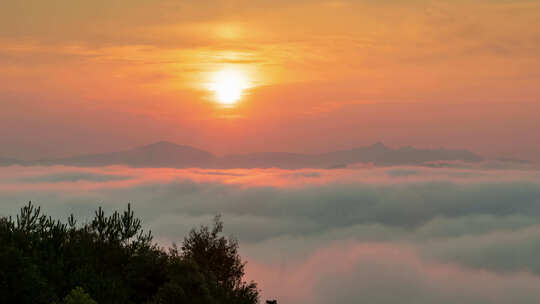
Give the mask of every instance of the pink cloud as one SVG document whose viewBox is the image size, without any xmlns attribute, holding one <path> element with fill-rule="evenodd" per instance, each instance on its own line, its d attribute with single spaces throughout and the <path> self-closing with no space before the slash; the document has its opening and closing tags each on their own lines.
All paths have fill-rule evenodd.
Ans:
<svg viewBox="0 0 540 304">
<path fill-rule="evenodd" d="M 349 168 L 332 170 L 316 169 L 290 170 L 273 168 L 267 169 L 211 169 L 137 168 L 118 166 L 81 168 L 77 167 L 56 166 L 42 167 L 11 166 L 0 169 L 0 190 L 24 191 L 28 189 L 39 190 L 63 190 L 70 191 L 115 188 L 126 188 L 142 184 L 159 183 L 167 183 L 177 181 L 189 181 L 197 183 L 215 183 L 245 187 L 263 187 L 292 188 L 330 184 L 353 184 L 357 183 L 378 185 L 423 182 L 430 182 L 447 181 L 460 184 L 521 181 L 540 182 L 537 171 L 529 170 L 496 170 L 477 168 L 434 168 L 412 167 L 393 167 L 381 168 L 366 166 L 353 166 Z M 97 178 L 77 177 L 79 175 L 93 175 Z"/>
<path fill-rule="evenodd" d="M 318 250 L 303 259 L 284 263 L 272 262 L 257 262 L 255 257 L 251 257 L 248 266 L 248 277 L 260 283 L 265 298 L 277 298 L 279 303 L 325 303 L 333 297 L 337 303 L 357 303 L 361 297 L 368 299 L 373 303 L 446 303 L 460 298 L 462 303 L 509 303 L 514 299 L 518 303 L 529 303 L 524 299 L 540 301 L 539 289 L 540 277 L 525 273 L 515 273 L 503 275 L 483 270 L 471 270 L 456 265 L 430 262 L 422 259 L 411 246 L 380 243 L 349 243 L 339 242 Z M 417 295 L 422 295 L 422 299 L 413 300 Z"/>
</svg>

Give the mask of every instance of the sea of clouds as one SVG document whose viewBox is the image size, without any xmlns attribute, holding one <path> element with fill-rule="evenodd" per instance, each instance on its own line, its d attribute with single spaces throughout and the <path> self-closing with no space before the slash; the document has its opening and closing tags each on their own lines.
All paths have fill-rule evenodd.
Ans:
<svg viewBox="0 0 540 304">
<path fill-rule="evenodd" d="M 247 261 L 248 277 L 258 282 L 263 292 L 263 299 L 275 298 L 283 304 L 327 303 L 540 303 L 540 170 L 507 170 L 472 168 L 360 167 L 332 170 L 290 170 L 268 169 L 238 170 L 164 169 L 137 169 L 121 167 L 87 168 L 62 167 L 27 167 L 13 166 L 0 168 L 0 216 L 15 215 L 20 207 L 31 200 L 52 216 L 64 218 L 73 213 L 82 221 L 90 218 L 98 205 L 109 211 L 124 208 L 130 202 L 147 227 L 152 229 L 157 241 L 164 246 L 180 242 L 191 228 L 210 223 L 215 214 L 222 214 L 226 233 L 238 237 L 243 258 Z"/>
</svg>

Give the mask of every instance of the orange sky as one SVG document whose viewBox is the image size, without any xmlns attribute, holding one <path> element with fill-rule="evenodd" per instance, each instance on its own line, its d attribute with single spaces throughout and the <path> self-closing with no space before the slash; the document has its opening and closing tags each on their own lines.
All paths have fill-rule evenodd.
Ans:
<svg viewBox="0 0 540 304">
<path fill-rule="evenodd" d="M 24 158 L 45 157 L 122 149 L 163 139 L 196 146 L 218 154 L 234 152 L 277 151 L 319 152 L 352 147 L 382 141 L 391 146 L 405 145 L 464 148 L 490 156 L 508 156 L 540 160 L 540 71 L 540 0 L 443 0 L 265 1 L 96 0 L 92 1 L 49 0 L 3 1 L 0 9 L 0 155 Z M 233 69 L 241 72 L 250 82 L 250 87 L 236 106 L 225 108 L 216 103 L 208 87 L 211 75 L 223 69 Z"/>
</svg>

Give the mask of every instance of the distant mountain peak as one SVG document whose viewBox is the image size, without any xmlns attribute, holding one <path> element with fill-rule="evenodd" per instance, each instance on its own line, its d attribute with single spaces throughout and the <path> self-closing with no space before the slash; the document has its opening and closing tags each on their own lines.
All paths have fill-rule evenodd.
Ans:
<svg viewBox="0 0 540 304">
<path fill-rule="evenodd" d="M 207 154 L 211 154 L 208 152 L 191 146 L 185 145 L 180 145 L 173 142 L 165 141 L 161 141 L 142 146 L 137 147 L 131 150 L 132 151 L 157 151 L 155 152 L 164 151 L 162 152 L 169 151 L 187 151 L 198 152 Z"/>
<path fill-rule="evenodd" d="M 387 149 L 388 147 L 383 143 L 379 141 L 374 144 L 370 146 L 373 148 L 382 149 Z"/>
<path fill-rule="evenodd" d="M 368 146 L 360 147 L 347 150 L 342 150 L 320 154 L 306 154 L 282 152 L 266 152 L 230 155 L 218 157 L 209 152 L 189 146 L 162 140 L 146 145 L 123 151 L 77 156 L 68 158 L 18 162 L 14 160 L 0 158 L 0 165 L 6 165 L 19 163 L 23 164 L 52 165 L 92 166 L 125 165 L 135 167 L 161 167 L 184 168 L 190 167 L 209 168 L 291 168 L 339 168 L 358 163 L 370 163 L 376 165 L 420 165 L 428 162 L 443 161 L 453 161 L 476 162 L 481 161 L 482 157 L 466 150 L 438 149 L 418 149 L 409 146 L 396 149 L 388 147 L 380 141 Z"/>
<path fill-rule="evenodd" d="M 166 141 L 160 141 L 139 147 L 142 148 L 168 148 L 181 147 L 185 147 L 172 142 Z"/>
</svg>

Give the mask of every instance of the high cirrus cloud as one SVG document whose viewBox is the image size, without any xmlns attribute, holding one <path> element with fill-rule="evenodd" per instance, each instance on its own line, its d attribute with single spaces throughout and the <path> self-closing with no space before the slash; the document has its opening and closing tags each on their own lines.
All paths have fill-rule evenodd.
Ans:
<svg viewBox="0 0 540 304">
<path fill-rule="evenodd" d="M 206 223 L 217 213 L 222 213 L 227 231 L 239 238 L 243 255 L 248 261 L 248 276 L 260 283 L 265 298 L 278 298 L 280 303 L 357 303 L 367 299 L 377 303 L 535 303 L 540 302 L 540 264 L 537 258 L 540 248 L 540 172 L 532 170 L 500 170 L 403 167 L 387 168 L 354 168 L 334 170 L 261 170 L 139 169 L 119 167 L 90 168 L 52 167 L 14 167 L 0 168 L 0 215 L 12 215 L 28 200 L 33 200 L 53 216 L 66 216 L 71 212 L 84 219 L 92 215 L 92 210 L 101 205 L 107 210 L 122 208 L 130 201 L 162 245 L 180 241 L 190 228 Z"/>
</svg>

